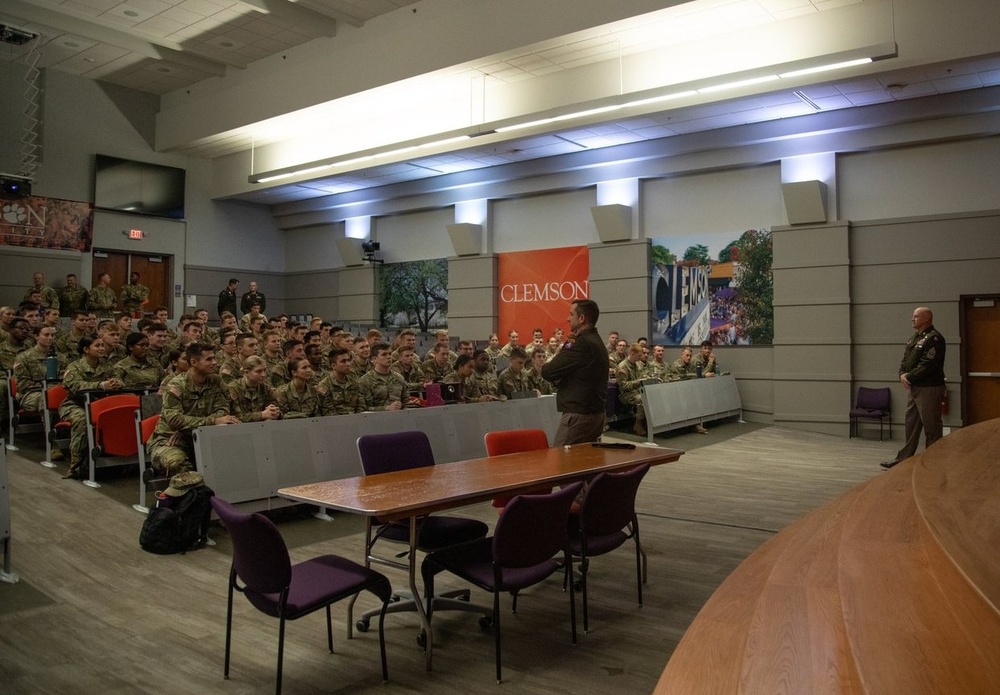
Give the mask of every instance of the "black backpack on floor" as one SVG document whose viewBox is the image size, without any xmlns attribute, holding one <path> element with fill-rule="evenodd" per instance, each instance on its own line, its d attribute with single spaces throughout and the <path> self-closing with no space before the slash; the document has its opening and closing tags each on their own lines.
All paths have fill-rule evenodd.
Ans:
<svg viewBox="0 0 1000 695">
<path fill-rule="evenodd" d="M 160 506 L 150 509 L 140 533 L 139 542 L 142 549 L 155 554 L 171 554 L 182 553 L 203 547 L 207 541 L 207 534 L 212 510 L 210 500 L 216 494 L 208 486 L 201 484 L 188 490 L 184 495 L 172 499 L 170 506 Z"/>
</svg>

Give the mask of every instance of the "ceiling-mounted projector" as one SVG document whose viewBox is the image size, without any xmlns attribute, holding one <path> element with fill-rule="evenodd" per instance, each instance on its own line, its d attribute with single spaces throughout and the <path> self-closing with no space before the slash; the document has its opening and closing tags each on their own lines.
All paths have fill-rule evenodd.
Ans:
<svg viewBox="0 0 1000 695">
<path fill-rule="evenodd" d="M 20 46 L 38 37 L 38 35 L 31 32 L 4 24 L 0 24 L 0 42 Z"/>
<path fill-rule="evenodd" d="M 27 197 L 31 195 L 31 181 L 23 177 L 6 174 L 0 174 L 0 198 L 9 199 L 15 199 Z"/>
</svg>

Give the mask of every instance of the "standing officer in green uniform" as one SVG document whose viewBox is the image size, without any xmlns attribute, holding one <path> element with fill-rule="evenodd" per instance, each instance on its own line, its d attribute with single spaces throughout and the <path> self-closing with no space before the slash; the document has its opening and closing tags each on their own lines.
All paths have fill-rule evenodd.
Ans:
<svg viewBox="0 0 1000 695">
<path fill-rule="evenodd" d="M 240 419 L 230 413 L 230 402 L 216 373 L 216 359 L 212 346 L 204 343 L 196 342 L 187 345 L 186 354 L 189 365 L 188 371 L 175 377 L 164 389 L 161 417 L 147 444 L 147 450 L 155 470 L 170 475 L 194 468 L 193 430 L 198 427 L 239 423 Z"/>
<path fill-rule="evenodd" d="M 143 305 L 147 303 L 150 292 L 149 288 L 139 283 L 140 275 L 137 271 L 130 274 L 130 282 L 122 288 L 120 297 L 123 310 L 134 317 L 140 316 Z"/>
<path fill-rule="evenodd" d="M 235 278 L 230 278 L 226 287 L 220 292 L 217 307 L 217 311 L 220 318 L 224 312 L 229 312 L 235 316 L 237 309 L 237 292 L 239 285 L 239 281 Z"/>
<path fill-rule="evenodd" d="M 58 410 L 60 419 L 71 423 L 70 447 L 70 467 L 65 479 L 82 479 L 85 475 L 83 462 L 86 458 L 88 445 L 85 390 L 114 390 L 122 388 L 122 382 L 115 376 L 112 364 L 104 359 L 106 348 L 104 341 L 88 335 L 79 341 L 80 358 L 69 365 L 64 376 L 63 384 L 67 391 L 67 396 Z"/>
<path fill-rule="evenodd" d="M 946 349 L 946 343 L 942 335 L 934 328 L 932 311 L 926 307 L 918 307 L 913 312 L 911 320 L 915 333 L 906 345 L 899 369 L 899 381 L 907 392 L 907 404 L 905 414 L 905 443 L 893 459 L 880 463 L 882 467 L 888 469 L 915 454 L 918 446 L 921 431 L 925 431 L 925 449 L 943 436 L 941 405 L 946 391 L 943 367 Z"/>
<path fill-rule="evenodd" d="M 66 285 L 58 291 L 60 316 L 67 317 L 72 317 L 75 311 L 87 311 L 88 291 L 79 285 L 76 274 L 68 274 L 66 277 Z"/>
<path fill-rule="evenodd" d="M 110 287 L 111 277 L 109 273 L 100 273 L 98 280 L 98 284 L 92 288 L 88 294 L 87 303 L 89 310 L 96 313 L 99 318 L 108 318 L 113 316 L 115 312 L 116 298 L 115 291 Z"/>
</svg>

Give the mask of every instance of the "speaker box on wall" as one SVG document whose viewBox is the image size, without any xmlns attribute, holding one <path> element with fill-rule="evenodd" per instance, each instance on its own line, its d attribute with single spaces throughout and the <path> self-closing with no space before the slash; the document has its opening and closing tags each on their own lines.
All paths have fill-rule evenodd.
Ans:
<svg viewBox="0 0 1000 695">
<path fill-rule="evenodd" d="M 481 253 L 482 247 L 482 239 L 483 229 L 482 225 L 470 223 L 457 223 L 446 225 L 456 255 L 461 256 L 477 255 Z"/>
<path fill-rule="evenodd" d="M 338 238 L 336 241 L 341 258 L 345 266 L 359 266 L 363 265 L 363 257 L 362 253 L 361 240 L 352 238 Z"/>
<path fill-rule="evenodd" d="M 782 184 L 782 193 L 788 219 L 790 225 L 825 222 L 827 221 L 827 187 L 823 182 L 816 180 Z"/>
<path fill-rule="evenodd" d="M 632 208 L 626 205 L 618 204 L 603 205 L 591 207 L 591 211 L 600 240 L 604 243 L 629 240 L 632 236 Z"/>
</svg>

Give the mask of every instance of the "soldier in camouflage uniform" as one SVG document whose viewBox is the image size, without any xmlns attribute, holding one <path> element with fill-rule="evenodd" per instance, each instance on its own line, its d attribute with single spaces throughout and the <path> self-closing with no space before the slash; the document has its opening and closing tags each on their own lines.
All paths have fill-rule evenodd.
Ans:
<svg viewBox="0 0 1000 695">
<path fill-rule="evenodd" d="M 495 333 L 490 333 L 488 340 L 488 345 L 485 349 L 485 351 L 489 357 L 492 371 L 496 374 L 496 361 L 498 357 L 502 356 L 502 350 L 499 341 L 499 336 Z"/>
<path fill-rule="evenodd" d="M 489 355 L 488 350 L 476 350 L 473 354 L 474 368 L 468 389 L 465 393 L 466 398 L 471 401 L 484 402 L 488 401 L 505 400 L 500 394 L 497 377 L 492 360 Z"/>
<path fill-rule="evenodd" d="M 357 413 L 362 410 L 360 403 L 360 393 L 357 382 L 352 376 L 351 369 L 353 361 L 353 352 L 344 348 L 333 348 L 329 357 L 331 370 L 316 388 L 321 397 L 321 415 L 341 415 Z"/>
<path fill-rule="evenodd" d="M 672 363 L 671 368 L 671 376 L 675 379 L 685 380 L 697 377 L 695 365 L 692 359 L 692 349 L 689 347 L 683 347 L 679 358 Z"/>
<path fill-rule="evenodd" d="M 635 422 L 633 430 L 638 436 L 646 436 L 645 412 L 642 403 L 642 380 L 645 376 L 644 364 L 642 360 L 644 349 L 640 344 L 634 343 L 629 347 L 628 357 L 616 367 L 616 379 L 619 390 L 618 397 L 621 404 L 635 409 Z"/>
<path fill-rule="evenodd" d="M 329 360 L 324 357 L 321 346 L 317 343 L 307 343 L 304 347 L 305 357 L 309 362 L 313 370 L 313 376 L 310 383 L 314 388 L 330 373 Z"/>
<path fill-rule="evenodd" d="M 521 393 L 533 390 L 528 378 L 528 373 L 525 367 L 527 356 L 523 348 L 516 347 L 511 350 L 509 366 L 498 377 L 498 386 L 500 394 L 509 399 L 513 397 L 515 393 Z"/>
<path fill-rule="evenodd" d="M 107 273 L 102 273 L 99 277 L 98 285 L 93 287 L 88 294 L 87 302 L 87 306 L 89 310 L 96 313 L 98 317 L 105 318 L 112 317 L 115 311 L 116 299 L 115 291 L 110 286 L 111 276 Z"/>
<path fill-rule="evenodd" d="M 87 311 L 88 291 L 79 285 L 76 274 L 68 274 L 66 277 L 66 285 L 58 291 L 60 315 L 66 317 L 72 317 L 76 311 Z"/>
<path fill-rule="evenodd" d="M 127 351 L 121 341 L 123 333 L 126 335 L 132 335 L 131 331 L 122 331 L 119 326 L 107 320 L 101 322 L 98 329 L 98 337 L 105 343 L 106 349 L 106 359 L 114 363 L 124 359 L 127 355 Z"/>
<path fill-rule="evenodd" d="M 320 417 L 320 396 L 314 387 L 309 383 L 313 375 L 313 370 L 307 359 L 303 357 L 293 357 L 289 362 L 289 370 L 291 377 L 289 382 L 275 390 L 275 397 L 284 419 Z"/>
<path fill-rule="evenodd" d="M 402 378 L 397 374 L 391 371 L 391 351 L 387 343 L 378 343 L 371 349 L 375 357 L 372 370 L 365 374 L 358 382 L 361 409 L 367 411 L 396 410 L 402 409 L 408 398 L 408 388 Z"/>
<path fill-rule="evenodd" d="M 114 366 L 114 374 L 125 388 L 136 389 L 157 389 L 164 377 L 164 369 L 158 361 L 148 355 L 149 339 L 144 333 L 130 333 L 126 341 L 127 357 L 117 362 Z"/>
<path fill-rule="evenodd" d="M 29 301 L 33 292 L 38 292 L 40 296 L 40 303 L 43 308 L 53 308 L 59 310 L 60 304 L 58 293 L 53 288 L 49 287 L 44 284 L 44 274 L 36 271 L 33 275 L 33 286 L 28 288 L 24 296 L 24 301 Z"/>
<path fill-rule="evenodd" d="M 354 360 L 352 364 L 352 377 L 358 380 L 372 368 L 371 360 L 372 344 L 368 342 L 367 337 L 359 337 L 353 340 L 352 348 L 354 355 Z"/>
<path fill-rule="evenodd" d="M 8 335 L 11 323 L 14 319 L 15 315 L 14 309 L 8 306 L 0 307 L 0 342 L 1 344 L 7 335 Z"/>
<path fill-rule="evenodd" d="M 455 369 L 445 376 L 441 383 L 458 383 L 462 385 L 462 396 L 463 402 L 472 402 L 468 394 L 469 390 L 473 385 L 472 375 L 474 371 L 474 361 L 472 355 L 460 354 L 455 364 Z"/>
<path fill-rule="evenodd" d="M 653 358 L 646 363 L 646 374 L 648 378 L 652 378 L 662 382 L 671 380 L 671 366 L 664 362 L 665 347 L 661 345 L 655 345 L 653 348 Z"/>
<path fill-rule="evenodd" d="M 452 370 L 451 366 L 452 362 L 449 356 L 449 349 L 447 343 L 437 343 L 430 353 L 430 358 L 422 364 L 422 369 L 425 383 L 430 382 L 441 382 Z"/>
<path fill-rule="evenodd" d="M 73 312 L 71 327 L 69 331 L 57 337 L 55 341 L 57 352 L 68 361 L 72 361 L 79 358 L 79 340 L 90 335 L 88 324 L 88 313 L 85 309 Z"/>
<path fill-rule="evenodd" d="M 274 390 L 269 384 L 267 366 L 259 356 L 254 355 L 247 358 L 243 366 L 243 376 L 229 385 L 228 391 L 232 412 L 243 422 L 254 422 L 281 419 L 282 413 L 275 398 Z"/>
<path fill-rule="evenodd" d="M 531 387 L 538 392 L 539 395 L 552 395 L 554 392 L 552 384 L 542 377 L 541 372 L 541 368 L 546 363 L 548 355 L 545 349 L 536 349 L 531 356 L 531 366 L 528 370 L 528 380 Z"/>
<path fill-rule="evenodd" d="M 394 362 L 391 369 L 402 377 L 409 388 L 419 388 L 423 386 L 425 382 L 424 373 L 422 369 L 416 362 L 416 353 L 414 348 L 403 346 L 398 352 L 398 360 Z"/>
<path fill-rule="evenodd" d="M 27 338 L 31 332 L 28 322 L 20 317 L 12 320 L 9 326 L 9 332 L 0 341 L 0 367 L 6 375 L 7 370 L 12 370 L 18 354 L 32 347 Z M 0 421 L 4 421 L 9 417 L 8 406 L 7 380 L 3 379 L 0 383 Z"/>
<path fill-rule="evenodd" d="M 261 356 L 268 369 L 271 387 L 276 388 L 281 386 L 288 382 L 287 364 L 281 348 L 281 338 L 277 331 L 269 330 L 262 335 L 263 349 Z"/>
<path fill-rule="evenodd" d="M 13 375 L 16 380 L 18 401 L 23 409 L 34 412 L 40 412 L 44 405 L 43 383 L 46 375 L 46 358 L 54 342 L 55 330 L 48 326 L 39 326 L 34 329 L 35 341 L 34 347 L 25 350 L 17 355 L 13 368 Z M 61 375 L 65 369 L 66 363 L 62 358 L 58 358 L 58 374 Z"/>
<path fill-rule="evenodd" d="M 137 271 L 130 274 L 130 282 L 122 288 L 120 296 L 121 305 L 124 311 L 133 316 L 140 315 L 143 305 L 147 303 L 150 292 L 149 288 L 139 283 L 140 275 Z"/>
<path fill-rule="evenodd" d="M 239 358 L 237 343 L 237 335 L 235 329 L 221 329 L 219 336 L 219 349 L 217 353 L 217 359 L 219 366 L 218 374 L 227 387 L 242 377 L 242 365 Z"/>
<path fill-rule="evenodd" d="M 700 354 L 694 359 L 695 368 L 701 367 L 702 375 L 706 377 L 712 377 L 721 372 L 717 362 L 716 356 L 713 351 L 713 347 L 711 342 L 707 340 L 700 343 Z"/>
<path fill-rule="evenodd" d="M 239 423 L 240 419 L 230 414 L 230 403 L 223 389 L 221 380 L 216 373 L 216 359 L 211 346 L 204 343 L 192 343 L 185 349 L 189 367 L 187 372 L 171 380 L 164 390 L 161 417 L 147 444 L 147 450 L 154 468 L 168 476 L 194 468 L 193 430 L 198 427 Z"/>
<path fill-rule="evenodd" d="M 63 384 L 67 391 L 67 396 L 59 408 L 60 419 L 71 423 L 70 449 L 70 468 L 65 478 L 81 479 L 85 476 L 84 467 L 88 446 L 85 390 L 119 390 L 123 384 L 114 374 L 113 366 L 104 359 L 106 350 L 105 345 L 102 341 L 88 336 L 80 340 L 80 358 L 69 365 L 64 376 Z"/>
</svg>

